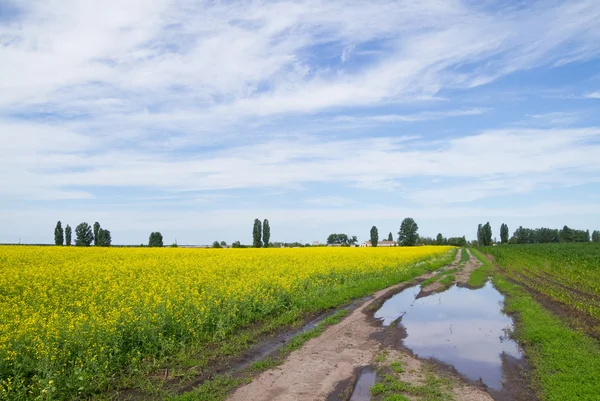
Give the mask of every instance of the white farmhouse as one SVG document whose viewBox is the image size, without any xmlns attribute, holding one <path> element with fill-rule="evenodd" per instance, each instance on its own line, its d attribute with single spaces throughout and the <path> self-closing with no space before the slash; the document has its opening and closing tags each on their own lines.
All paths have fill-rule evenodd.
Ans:
<svg viewBox="0 0 600 401">
<path fill-rule="evenodd" d="M 394 241 L 385 240 L 381 241 L 378 241 L 377 244 L 378 247 L 390 247 L 397 246 L 397 243 Z M 371 241 L 366 241 L 361 244 L 361 247 L 371 247 Z"/>
</svg>

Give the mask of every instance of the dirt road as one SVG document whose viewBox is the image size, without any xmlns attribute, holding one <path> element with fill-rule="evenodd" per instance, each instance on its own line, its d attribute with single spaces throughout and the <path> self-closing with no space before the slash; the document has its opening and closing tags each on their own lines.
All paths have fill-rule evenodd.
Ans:
<svg viewBox="0 0 600 401">
<path fill-rule="evenodd" d="M 425 364 L 405 351 L 388 349 L 379 339 L 385 329 L 372 318 L 373 308 L 395 293 L 416 281 L 397 285 L 378 292 L 368 301 L 349 315 L 340 323 L 327 329 L 320 337 L 312 339 L 300 349 L 292 353 L 281 366 L 264 372 L 247 385 L 238 389 L 228 399 L 232 401 L 265 400 L 274 401 L 294 401 L 336 399 L 348 399 L 350 395 L 343 389 L 345 382 L 351 390 L 359 368 L 375 364 L 385 364 L 386 360 L 392 360 L 405 365 L 404 373 L 400 376 L 402 380 L 419 385 L 430 379 L 433 374 Z M 456 383 L 449 390 L 458 400 L 492 400 L 488 394 L 480 389 L 454 379 Z M 462 268 L 471 270 L 476 267 L 476 262 L 472 259 Z M 459 250 L 456 261 L 447 268 L 458 268 L 461 255 Z M 457 280 L 467 280 L 468 274 L 456 274 Z M 435 274 L 427 274 L 417 279 L 421 281 L 433 277 Z"/>
</svg>

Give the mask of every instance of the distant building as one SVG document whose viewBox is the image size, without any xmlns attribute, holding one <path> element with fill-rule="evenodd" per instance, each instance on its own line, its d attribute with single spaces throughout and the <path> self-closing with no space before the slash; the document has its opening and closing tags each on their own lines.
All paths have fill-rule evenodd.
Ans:
<svg viewBox="0 0 600 401">
<path fill-rule="evenodd" d="M 390 247 L 397 246 L 397 243 L 394 241 L 385 240 L 381 241 L 378 241 L 377 244 L 378 247 Z M 361 247 L 370 247 L 372 246 L 371 241 L 366 241 L 361 244 Z"/>
<path fill-rule="evenodd" d="M 312 246 L 319 246 L 319 241 L 317 240 L 315 241 L 313 241 Z"/>
</svg>

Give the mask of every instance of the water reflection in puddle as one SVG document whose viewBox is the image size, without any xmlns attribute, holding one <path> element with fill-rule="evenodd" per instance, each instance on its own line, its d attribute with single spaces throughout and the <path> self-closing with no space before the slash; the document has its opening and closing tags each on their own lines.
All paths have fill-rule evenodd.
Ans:
<svg viewBox="0 0 600 401">
<path fill-rule="evenodd" d="M 444 292 L 417 299 L 417 295 L 420 291 L 420 286 L 410 287 L 386 301 L 374 316 L 383 320 L 383 324 L 388 326 L 401 317 L 401 323 L 406 329 L 407 335 L 403 344 L 421 358 L 434 358 L 454 366 L 460 373 L 473 380 L 481 379 L 489 388 L 502 390 L 502 354 L 520 359 L 522 355 L 518 345 L 506 335 L 508 329 L 512 329 L 512 320 L 501 312 L 503 297 L 489 282 L 483 288 L 475 290 L 453 287 Z"/>
<path fill-rule="evenodd" d="M 370 388 L 375 384 L 376 380 L 376 372 L 372 369 L 367 367 L 362 369 L 355 385 L 351 396 L 350 401 L 367 401 L 371 400 Z"/>
</svg>

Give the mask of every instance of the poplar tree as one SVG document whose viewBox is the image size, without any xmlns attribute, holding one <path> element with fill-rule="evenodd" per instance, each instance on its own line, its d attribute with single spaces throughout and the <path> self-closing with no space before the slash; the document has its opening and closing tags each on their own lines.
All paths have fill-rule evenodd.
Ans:
<svg viewBox="0 0 600 401">
<path fill-rule="evenodd" d="M 492 245 L 492 231 L 491 226 L 489 222 L 488 222 L 483 226 L 482 230 L 483 240 L 483 244 L 484 246 L 488 246 Z"/>
<path fill-rule="evenodd" d="M 71 246 L 72 234 L 72 230 L 69 224 L 65 228 L 65 245 L 67 246 Z"/>
<path fill-rule="evenodd" d="M 262 228 L 263 233 L 262 234 L 262 240 L 264 248 L 269 246 L 270 238 L 270 227 L 268 219 L 264 219 L 263 225 Z"/>
<path fill-rule="evenodd" d="M 62 222 L 58 221 L 55 228 L 54 233 L 54 237 L 55 245 L 60 246 L 62 246 L 64 241 L 64 235 L 61 223 Z"/>
<path fill-rule="evenodd" d="M 99 222 L 95 222 L 93 226 L 94 244 L 94 246 L 98 246 L 98 237 L 100 229 L 100 224 Z"/>
<path fill-rule="evenodd" d="M 253 232 L 253 247 L 258 248 L 262 247 L 262 232 L 261 223 L 260 221 L 257 217 L 254 221 Z"/>
<path fill-rule="evenodd" d="M 373 226 L 370 231 L 370 239 L 371 245 L 372 247 L 376 247 L 378 244 L 379 239 L 378 230 L 376 226 Z"/>
<path fill-rule="evenodd" d="M 500 228 L 500 233 L 501 243 L 504 244 L 508 243 L 509 237 L 509 229 L 507 225 L 503 223 Z"/>
</svg>

